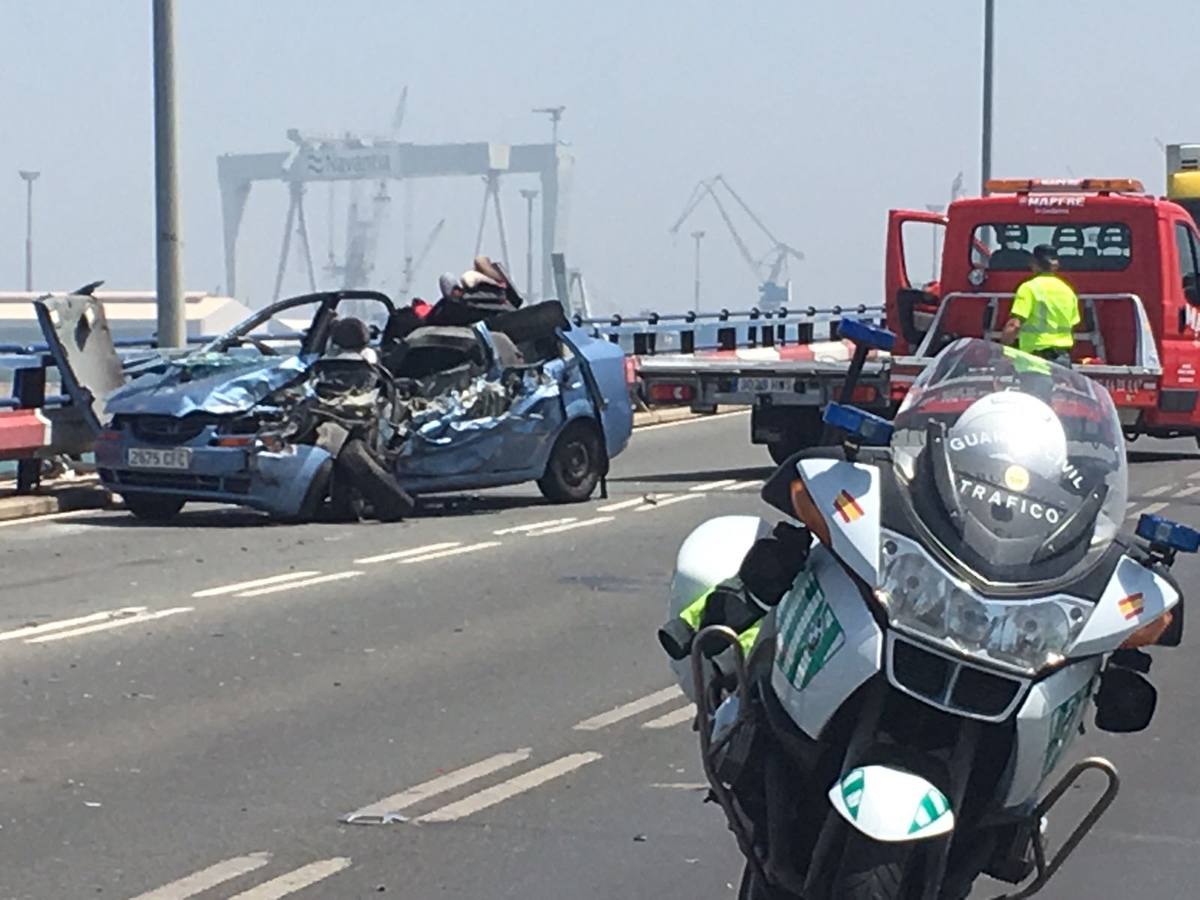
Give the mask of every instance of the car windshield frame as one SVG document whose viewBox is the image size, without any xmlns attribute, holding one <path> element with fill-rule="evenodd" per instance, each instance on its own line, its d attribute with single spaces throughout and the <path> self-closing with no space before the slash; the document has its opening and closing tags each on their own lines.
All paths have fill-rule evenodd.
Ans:
<svg viewBox="0 0 1200 900">
<path fill-rule="evenodd" d="M 1101 385 L 1078 372 L 1007 347 L 973 338 L 961 338 L 950 345 L 918 376 L 896 415 L 891 449 L 896 478 L 908 512 L 945 562 L 981 589 L 1020 594 L 1079 577 L 1107 551 L 1122 528 L 1127 495 L 1128 469 L 1120 420 L 1110 395 Z"/>
</svg>

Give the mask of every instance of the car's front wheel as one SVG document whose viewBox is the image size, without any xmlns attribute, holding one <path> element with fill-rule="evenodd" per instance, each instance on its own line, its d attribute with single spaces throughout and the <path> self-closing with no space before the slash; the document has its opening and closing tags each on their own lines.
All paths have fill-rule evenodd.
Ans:
<svg viewBox="0 0 1200 900">
<path fill-rule="evenodd" d="M 180 512 L 186 503 L 186 499 L 172 496 L 140 493 L 128 493 L 123 495 L 125 507 L 137 518 L 149 521 L 165 521 L 170 519 Z"/>
<path fill-rule="evenodd" d="M 602 441 L 597 427 L 591 419 L 577 419 L 569 424 L 559 435 L 551 452 L 544 475 L 537 483 L 543 496 L 555 503 L 584 502 L 591 496 L 604 472 L 605 462 Z"/>
</svg>

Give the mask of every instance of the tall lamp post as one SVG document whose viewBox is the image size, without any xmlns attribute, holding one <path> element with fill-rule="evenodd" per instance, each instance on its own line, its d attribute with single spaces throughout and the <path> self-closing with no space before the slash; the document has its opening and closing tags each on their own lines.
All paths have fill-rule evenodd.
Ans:
<svg viewBox="0 0 1200 900">
<path fill-rule="evenodd" d="M 39 171 L 20 170 L 19 175 L 26 183 L 27 202 L 25 256 L 25 289 L 28 293 L 33 291 L 32 269 L 33 251 L 32 228 L 32 207 L 33 183 L 40 175 Z"/>
<path fill-rule="evenodd" d="M 994 34 L 994 0 L 985 0 L 983 84 L 981 149 L 981 194 L 987 194 L 986 184 L 991 177 L 992 147 L 992 113 Z"/>
<path fill-rule="evenodd" d="M 153 0 L 153 61 L 157 257 L 157 343 L 159 347 L 180 348 L 186 344 L 186 321 L 180 279 L 179 249 L 181 238 L 179 221 L 174 70 L 174 0 Z"/>
<path fill-rule="evenodd" d="M 705 231 L 702 230 L 692 231 L 691 236 L 695 241 L 694 292 L 694 309 L 698 314 L 700 307 L 700 274 L 701 242 L 705 235 Z"/>
<path fill-rule="evenodd" d="M 527 244 L 526 275 L 525 290 L 531 300 L 533 293 L 533 202 L 539 192 L 533 189 L 521 189 L 519 193 L 526 200 L 527 208 Z"/>
</svg>

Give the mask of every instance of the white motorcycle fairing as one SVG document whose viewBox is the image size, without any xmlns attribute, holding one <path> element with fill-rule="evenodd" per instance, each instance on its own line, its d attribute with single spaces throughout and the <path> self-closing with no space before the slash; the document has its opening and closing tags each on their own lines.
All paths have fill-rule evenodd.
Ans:
<svg viewBox="0 0 1200 900">
<path fill-rule="evenodd" d="M 829 527 L 833 550 L 844 563 L 871 587 L 878 584 L 880 545 L 880 473 L 875 466 L 829 458 L 811 458 L 798 461 L 797 469 L 810 496 Z"/>
<path fill-rule="evenodd" d="M 772 681 L 773 692 L 796 725 L 811 738 L 818 739 L 831 718 L 853 692 L 880 670 L 882 663 L 883 634 L 865 602 L 859 586 L 826 547 L 814 543 L 806 567 L 774 612 L 776 645 Z"/>
<path fill-rule="evenodd" d="M 1068 656 L 1074 658 L 1109 652 L 1116 649 L 1138 629 L 1160 617 L 1179 603 L 1179 595 L 1169 582 L 1136 561 L 1126 556 L 1120 560 L 1109 582 L 1079 635 L 1068 651 Z"/>
<path fill-rule="evenodd" d="M 828 794 L 831 805 L 851 825 L 863 834 L 876 841 L 893 843 L 926 839 L 949 833 L 955 827 L 955 816 L 945 795 L 924 778 L 909 772 L 880 765 L 870 765 L 853 769 L 831 788 Z"/>
<path fill-rule="evenodd" d="M 721 582 L 736 575 L 745 556 L 755 541 L 770 534 L 771 524 L 759 516 L 718 516 L 701 524 L 688 535 L 678 550 L 674 573 L 670 584 L 668 617 L 673 618 Z M 680 686 L 689 698 L 696 701 L 690 660 L 670 660 L 671 668 Z"/>
</svg>

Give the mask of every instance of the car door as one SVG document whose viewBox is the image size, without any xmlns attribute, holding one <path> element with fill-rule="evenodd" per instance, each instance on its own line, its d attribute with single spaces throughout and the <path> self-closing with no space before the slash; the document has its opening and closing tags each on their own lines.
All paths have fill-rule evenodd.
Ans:
<svg viewBox="0 0 1200 900">
<path fill-rule="evenodd" d="M 46 297 L 34 301 L 35 312 L 51 356 L 59 370 L 63 386 L 92 431 L 98 433 L 107 423 L 106 398 L 126 382 L 121 360 L 117 354 L 102 303 L 91 295 L 67 295 L 58 297 Z"/>
</svg>

